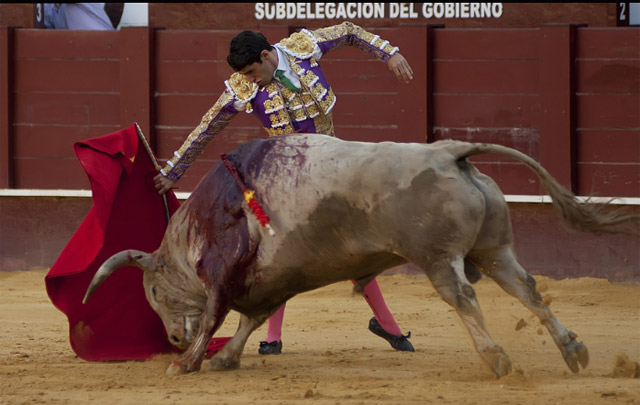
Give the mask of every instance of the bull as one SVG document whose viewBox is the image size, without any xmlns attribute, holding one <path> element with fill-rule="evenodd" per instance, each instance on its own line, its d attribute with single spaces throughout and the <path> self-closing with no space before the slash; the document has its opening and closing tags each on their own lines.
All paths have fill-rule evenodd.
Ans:
<svg viewBox="0 0 640 405">
<path fill-rule="evenodd" d="M 237 333 L 206 365 L 207 370 L 237 369 L 247 339 L 283 302 L 303 292 L 345 280 L 355 280 L 357 291 L 387 268 L 411 262 L 423 270 L 441 297 L 457 311 L 479 354 L 498 378 L 507 375 L 513 366 L 508 355 L 490 336 L 471 284 L 481 273 L 497 282 L 505 291 L 520 300 L 545 325 L 569 368 L 575 373 L 589 364 L 588 348 L 558 321 L 537 290 L 535 279 L 517 263 L 508 206 L 497 184 L 489 177 L 479 172 L 466 158 L 487 153 L 506 155 L 522 162 L 535 172 L 565 221 L 571 228 L 599 233 L 618 232 L 636 233 L 640 216 L 617 210 L 604 210 L 601 205 L 581 203 L 532 158 L 511 148 L 490 144 L 476 144 L 449 140 L 428 144 L 418 144 L 349 142 L 318 134 L 297 134 L 250 141 L 227 155 L 244 184 L 257 193 L 276 233 L 272 237 L 252 214 L 237 182 L 221 162 L 213 167 L 171 219 L 160 247 L 153 254 L 128 249 L 112 256 L 97 271 L 86 292 L 84 303 L 108 276 L 121 266 L 136 266 L 144 270 L 144 290 L 149 303 L 162 320 L 170 342 L 184 351 L 167 369 L 168 375 L 200 371 L 207 345 L 231 309 L 241 314 Z"/>
</svg>

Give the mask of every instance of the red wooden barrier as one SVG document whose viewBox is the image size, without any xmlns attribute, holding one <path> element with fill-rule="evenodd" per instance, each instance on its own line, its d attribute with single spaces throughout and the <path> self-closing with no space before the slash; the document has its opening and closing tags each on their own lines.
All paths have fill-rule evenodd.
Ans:
<svg viewBox="0 0 640 405">
<path fill-rule="evenodd" d="M 576 25 L 550 25 L 541 27 L 539 68 L 540 86 L 542 109 L 540 119 L 541 136 L 540 151 L 540 163 L 559 180 L 562 185 L 578 193 L 576 180 L 575 159 L 577 145 L 575 139 L 575 104 L 575 57 Z"/>
<path fill-rule="evenodd" d="M 640 29 L 625 29 L 579 28 L 576 52 L 576 80 L 577 126 L 576 131 L 578 148 L 576 157 L 578 190 L 586 195 L 596 192 L 602 195 L 640 196 Z"/>
<path fill-rule="evenodd" d="M 15 168 L 15 188 L 66 189 L 84 188 L 89 190 L 89 184 L 73 153 L 72 146 L 74 142 L 112 132 L 121 128 L 119 117 L 120 90 L 119 69 L 119 41 L 121 32 L 46 30 L 15 30 L 14 84 L 12 90 L 14 97 L 13 139 L 15 146 L 12 158 Z"/>
<path fill-rule="evenodd" d="M 334 113 L 338 137 L 355 140 L 422 142 L 448 138 L 505 144 L 522 151 L 543 162 L 555 176 L 581 194 L 640 198 L 640 28 L 592 28 L 570 25 L 520 29 L 452 29 L 415 25 L 373 30 L 399 47 L 414 69 L 415 78 L 409 86 L 398 83 L 385 65 L 353 49 L 345 49 L 327 54 L 321 62 L 338 98 Z M 113 32 L 59 31 L 0 28 L 0 188 L 89 189 L 88 182 L 72 151 L 73 142 L 112 132 L 138 121 L 161 159 L 169 158 L 218 98 L 231 71 L 226 62 L 229 41 L 237 31 L 170 31 L 131 27 Z M 591 275 L 616 280 L 639 281 L 637 241 L 619 236 L 600 237 L 565 232 L 549 204 L 510 204 L 519 259 L 531 272 L 559 278 Z M 23 270 L 51 265 L 89 208 L 91 200 L 32 197 L 0 197 L 0 245 L 0 270 Z M 254 118 L 241 112 L 180 181 L 180 191 L 190 191 L 219 158 L 219 154 L 255 137 L 266 136 Z M 499 156 L 489 155 L 473 158 L 478 168 L 495 179 L 506 194 L 540 194 L 538 178 L 521 164 Z M 261 30 L 272 43 L 289 34 L 289 27 L 267 27 Z M 548 237 L 540 238 L 541 228 Z"/>
<path fill-rule="evenodd" d="M 640 74 L 640 28 L 591 28 L 572 25 L 544 26 L 538 29 L 450 29 L 416 25 L 371 30 L 398 45 L 414 69 L 415 77 L 410 86 L 399 83 L 385 65 L 351 48 L 327 54 L 321 62 L 339 100 L 333 112 L 338 136 L 350 140 L 421 142 L 447 138 L 498 143 L 517 148 L 541 161 L 556 177 L 579 194 L 640 197 Z M 223 81 L 232 73 L 226 62 L 229 41 L 237 31 L 169 31 L 146 28 L 127 28 L 113 32 L 33 30 L 1 28 L 0 37 L 0 188 L 89 188 L 72 151 L 73 142 L 111 132 L 137 121 L 162 160 L 170 156 L 223 91 Z M 223 153 L 252 138 L 265 135 L 254 118 L 242 112 L 207 150 L 179 184 L 181 191 L 190 191 Z M 539 194 L 541 190 L 536 177 L 521 164 L 496 155 L 473 158 L 480 170 L 493 177 L 507 194 Z M 262 30 L 272 43 L 289 34 L 289 27 L 267 27 Z"/>
<path fill-rule="evenodd" d="M 13 162 L 12 155 L 13 151 L 12 142 L 13 137 L 11 124 L 13 113 L 12 86 L 13 80 L 13 38 L 14 30 L 6 27 L 0 27 L 0 188 L 11 188 L 14 186 L 13 175 Z"/>
<path fill-rule="evenodd" d="M 136 121 L 143 132 L 150 141 L 151 148 L 156 148 L 154 105 L 153 98 L 155 81 L 154 72 L 154 52 L 155 48 L 154 39 L 155 30 L 147 27 L 132 27 L 121 31 L 119 44 L 120 52 L 120 74 L 119 78 L 120 86 L 120 126 L 124 129 Z"/>
</svg>

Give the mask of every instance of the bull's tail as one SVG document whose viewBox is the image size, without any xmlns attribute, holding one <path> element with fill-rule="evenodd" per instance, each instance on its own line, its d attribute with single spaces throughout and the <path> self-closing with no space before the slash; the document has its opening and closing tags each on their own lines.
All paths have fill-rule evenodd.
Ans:
<svg viewBox="0 0 640 405">
<path fill-rule="evenodd" d="M 527 155 L 514 149 L 499 145 L 492 144 L 453 142 L 451 150 L 454 155 L 461 159 L 476 155 L 493 153 L 508 156 L 522 162 L 535 172 L 567 225 L 576 230 L 598 233 L 622 233 L 640 236 L 640 215 L 618 210 L 607 209 L 608 204 L 600 204 L 588 202 L 580 202 L 573 193 L 565 188 L 543 167 L 536 161 Z"/>
<path fill-rule="evenodd" d="M 145 270 L 155 269 L 153 255 L 137 250 L 126 250 L 115 254 L 108 259 L 102 264 L 93 277 L 83 300 L 83 304 L 85 304 L 91 296 L 103 282 L 108 277 L 116 270 L 121 267 L 128 266 L 135 266 Z"/>
</svg>

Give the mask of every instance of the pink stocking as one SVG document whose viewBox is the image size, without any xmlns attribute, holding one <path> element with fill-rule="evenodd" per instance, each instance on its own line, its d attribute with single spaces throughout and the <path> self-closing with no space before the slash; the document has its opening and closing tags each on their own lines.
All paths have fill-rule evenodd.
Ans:
<svg viewBox="0 0 640 405">
<path fill-rule="evenodd" d="M 402 332 L 395 320 L 393 315 L 388 308 L 385 302 L 377 281 L 374 278 L 364 289 L 363 296 L 369 305 L 376 319 L 382 328 L 389 333 L 395 335 L 401 335 Z"/>
<path fill-rule="evenodd" d="M 268 325 L 268 331 L 266 340 L 267 342 L 280 341 L 281 339 L 283 319 L 286 302 L 269 318 Z"/>
</svg>

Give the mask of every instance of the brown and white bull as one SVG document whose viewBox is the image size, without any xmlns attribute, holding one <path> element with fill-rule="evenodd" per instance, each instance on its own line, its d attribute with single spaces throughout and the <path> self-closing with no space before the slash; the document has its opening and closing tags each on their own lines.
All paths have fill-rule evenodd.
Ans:
<svg viewBox="0 0 640 405">
<path fill-rule="evenodd" d="M 300 293 L 345 280 L 355 280 L 360 288 L 387 268 L 410 262 L 420 267 L 444 300 L 456 309 L 482 358 L 499 378 L 511 372 L 511 360 L 490 336 L 467 274 L 482 272 L 529 308 L 548 329 L 569 368 L 575 373 L 589 364 L 588 349 L 556 319 L 536 289 L 536 281 L 516 261 L 509 212 L 503 194 L 491 178 L 480 173 L 466 158 L 477 154 L 494 153 L 510 156 L 528 165 L 538 176 L 567 224 L 577 229 L 598 232 L 636 232 L 639 217 L 576 202 L 575 196 L 560 186 L 535 160 L 513 149 L 496 145 L 443 141 L 432 144 L 373 143 L 351 142 L 316 134 L 286 136 L 250 141 L 228 155 L 246 186 L 256 191 L 276 233 L 273 237 L 256 221 L 245 201 L 241 189 L 222 163 L 215 165 L 172 218 L 160 247 L 154 253 L 126 250 L 108 259 L 97 272 L 86 293 L 85 301 L 112 272 L 126 264 L 144 268 L 144 286 L 149 303 L 163 321 L 171 343 L 186 350 L 167 370 L 167 375 L 200 370 L 208 342 L 232 309 L 242 314 L 236 334 L 206 366 L 212 370 L 239 368 L 241 354 L 248 338 L 282 303 Z"/>
</svg>

